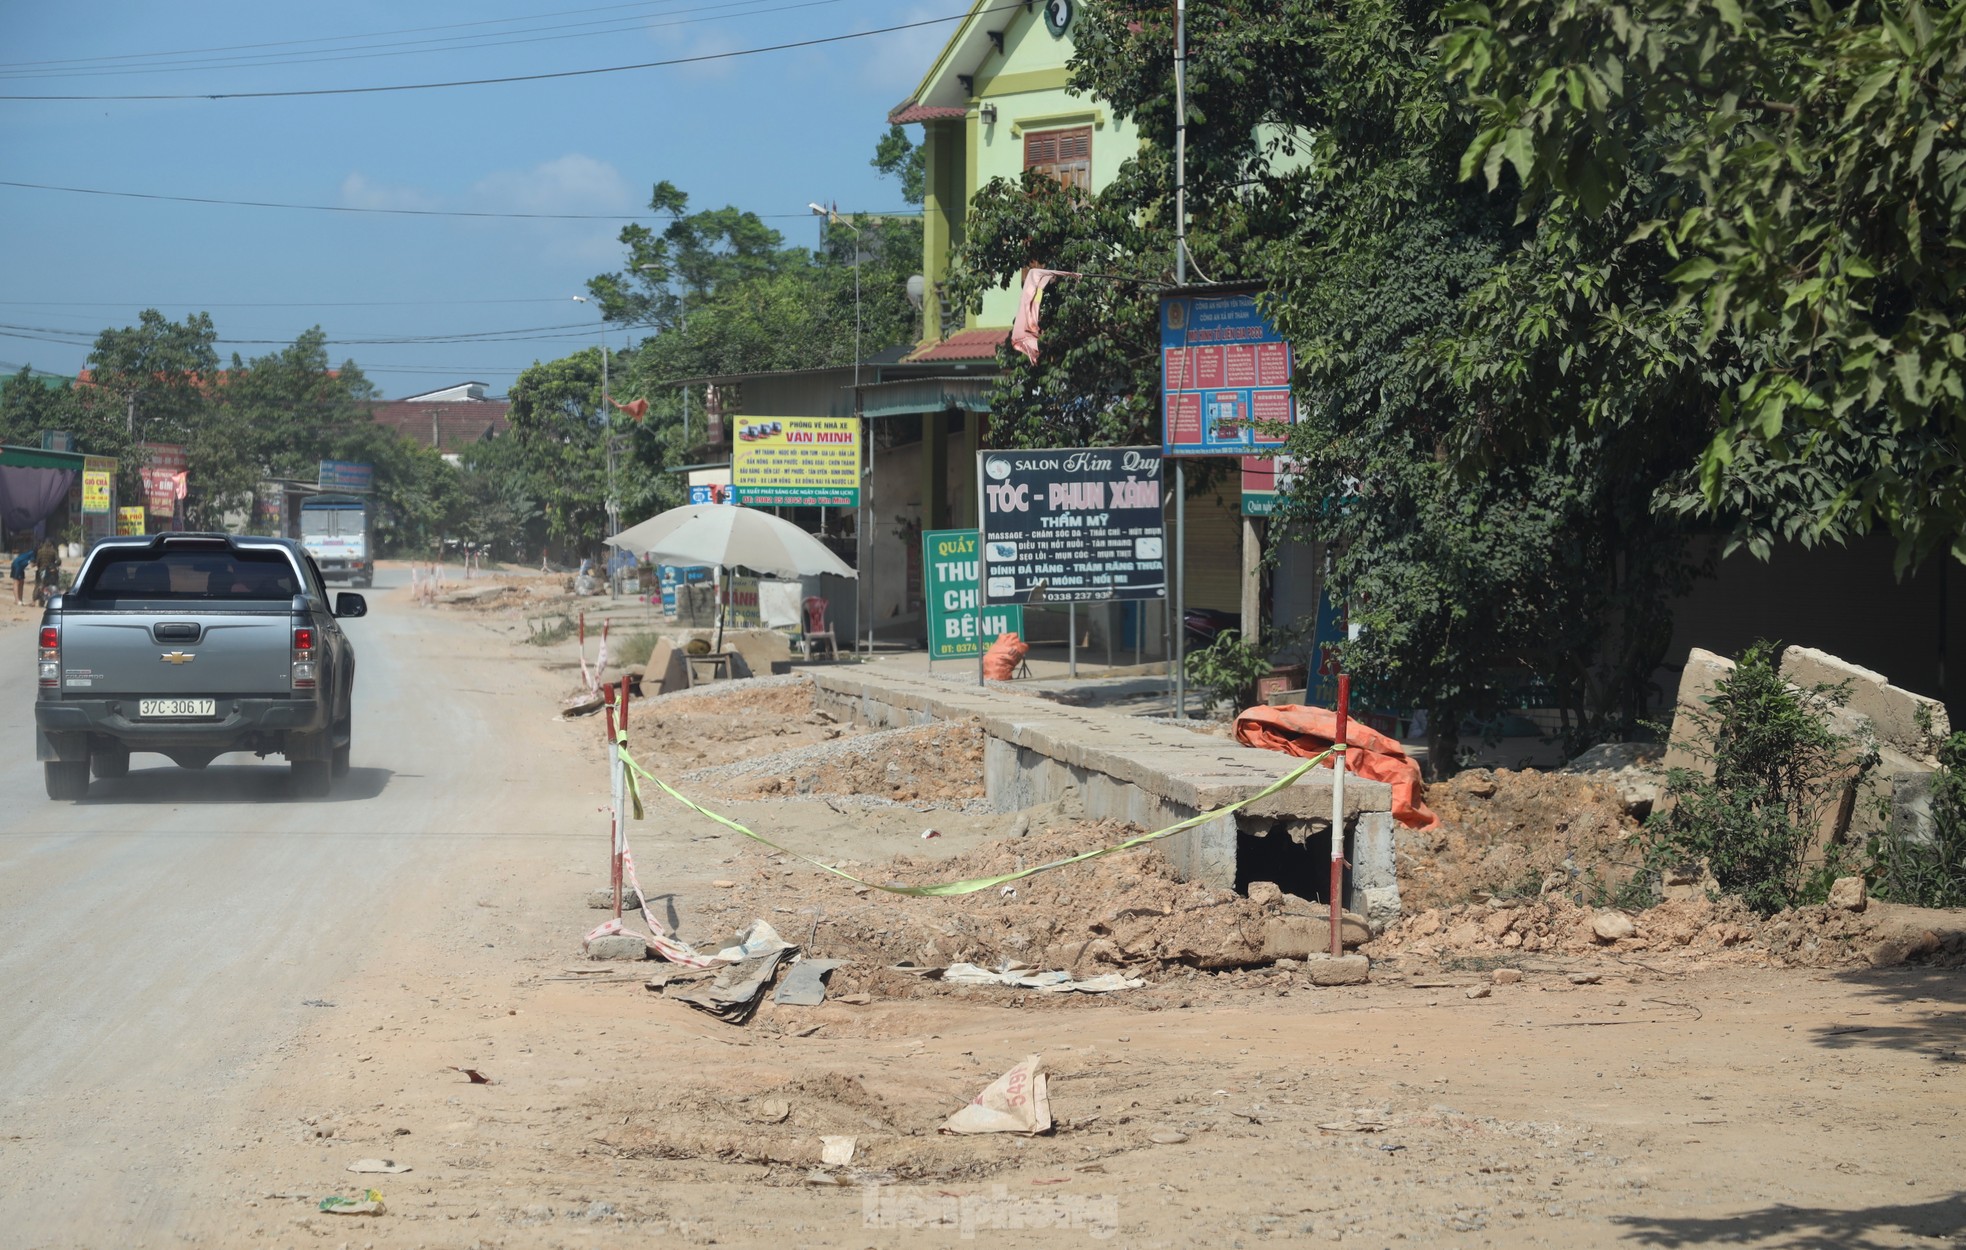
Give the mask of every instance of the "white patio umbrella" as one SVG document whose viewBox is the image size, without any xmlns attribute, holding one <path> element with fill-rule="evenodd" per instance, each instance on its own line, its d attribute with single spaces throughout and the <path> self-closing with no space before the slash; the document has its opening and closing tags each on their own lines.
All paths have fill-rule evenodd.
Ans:
<svg viewBox="0 0 1966 1250">
<path fill-rule="evenodd" d="M 741 565 L 761 572 L 786 577 L 802 577 L 828 573 L 855 579 L 858 573 L 811 535 L 784 520 L 753 508 L 724 504 L 698 504 L 673 508 L 623 531 L 608 542 L 624 550 L 678 564 L 713 565 L 728 568 Z"/>
</svg>

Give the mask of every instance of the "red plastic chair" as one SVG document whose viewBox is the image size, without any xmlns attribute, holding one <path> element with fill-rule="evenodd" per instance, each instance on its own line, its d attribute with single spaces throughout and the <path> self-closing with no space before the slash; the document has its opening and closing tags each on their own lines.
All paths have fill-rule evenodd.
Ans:
<svg viewBox="0 0 1966 1250">
<path fill-rule="evenodd" d="M 806 660 L 811 661 L 816 643 L 822 642 L 827 646 L 830 660 L 837 661 L 838 656 L 836 635 L 828 619 L 829 600 L 819 596 L 809 596 L 801 600 L 805 618 L 805 628 L 798 641 Z"/>
</svg>

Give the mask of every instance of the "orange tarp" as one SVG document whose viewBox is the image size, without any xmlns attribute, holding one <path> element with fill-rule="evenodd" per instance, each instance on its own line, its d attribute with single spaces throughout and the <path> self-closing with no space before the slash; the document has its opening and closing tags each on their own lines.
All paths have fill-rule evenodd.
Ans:
<svg viewBox="0 0 1966 1250">
<path fill-rule="evenodd" d="M 1398 741 L 1354 719 L 1348 719 L 1345 733 L 1347 772 L 1387 784 L 1392 788 L 1392 814 L 1401 824 L 1418 829 L 1433 828 L 1439 820 L 1422 802 L 1423 785 L 1418 764 L 1406 755 Z M 1235 719 L 1235 737 L 1243 744 L 1309 758 L 1332 746 L 1336 736 L 1336 713 L 1326 708 L 1298 705 L 1253 707 L 1244 711 Z"/>
</svg>

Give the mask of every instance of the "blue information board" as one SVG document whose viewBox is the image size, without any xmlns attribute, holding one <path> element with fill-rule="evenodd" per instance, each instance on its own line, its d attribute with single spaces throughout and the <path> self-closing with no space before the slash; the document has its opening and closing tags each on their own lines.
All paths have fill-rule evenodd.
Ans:
<svg viewBox="0 0 1966 1250">
<path fill-rule="evenodd" d="M 1254 293 L 1171 294 L 1161 297 L 1160 313 L 1163 378 L 1163 454 L 1169 456 L 1254 455 L 1284 444 L 1294 413 L 1291 391 L 1292 350 L 1257 306 Z"/>
</svg>

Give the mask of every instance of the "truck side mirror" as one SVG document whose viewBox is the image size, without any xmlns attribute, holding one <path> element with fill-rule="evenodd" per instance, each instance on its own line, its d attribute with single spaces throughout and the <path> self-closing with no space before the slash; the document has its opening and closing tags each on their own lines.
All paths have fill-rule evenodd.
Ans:
<svg viewBox="0 0 1966 1250">
<path fill-rule="evenodd" d="M 366 616 L 367 611 L 366 598 L 359 593 L 349 592 L 341 592 L 335 598 L 334 615 L 339 618 L 354 618 Z"/>
</svg>

